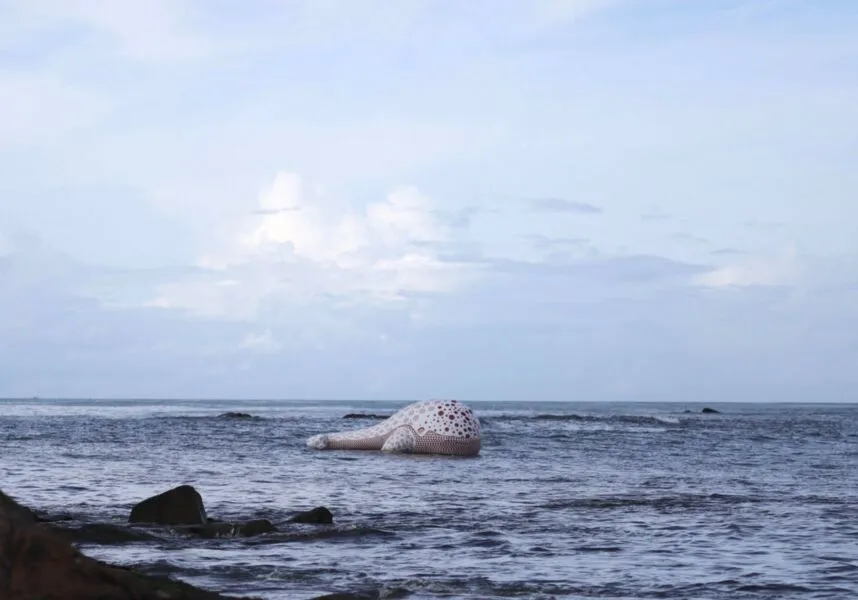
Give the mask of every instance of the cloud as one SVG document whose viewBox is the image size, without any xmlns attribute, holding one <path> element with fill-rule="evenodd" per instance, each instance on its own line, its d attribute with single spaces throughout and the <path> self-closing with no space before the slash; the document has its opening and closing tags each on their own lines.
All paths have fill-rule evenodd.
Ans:
<svg viewBox="0 0 858 600">
<path fill-rule="evenodd" d="M 489 259 L 485 261 L 497 273 L 513 275 L 547 275 L 560 277 L 572 281 L 593 283 L 597 282 L 613 284 L 634 284 L 671 281 L 682 284 L 691 277 L 707 270 L 707 266 L 684 263 L 663 257 L 643 255 L 627 255 L 625 256 L 613 256 L 591 257 L 560 262 L 540 262 L 503 259 Z"/>
<path fill-rule="evenodd" d="M 30 290 L 36 295 L 43 290 L 50 290 L 54 285 L 62 286 L 77 282 L 81 276 L 82 268 L 68 256 L 56 250 L 44 242 L 39 236 L 27 231 L 20 230 L 10 234 L 0 233 L 0 292 L 18 292 Z"/>
<path fill-rule="evenodd" d="M 343 203 L 307 188 L 301 178 L 295 174 L 279 172 L 271 186 L 260 194 L 256 214 L 238 224 L 227 247 L 219 257 L 202 257 L 203 265 L 235 265 L 256 258 L 287 256 L 343 268 L 370 267 L 379 260 L 404 259 L 411 242 L 445 240 L 449 234 L 432 214 L 429 200 L 415 188 L 398 188 L 389 193 L 385 200 L 368 204 L 363 211 L 353 211 Z"/>
<path fill-rule="evenodd" d="M 694 245 L 708 244 L 709 240 L 699 236 L 690 233 L 684 232 L 676 232 L 670 235 L 670 239 L 678 242 L 687 243 Z"/>
<path fill-rule="evenodd" d="M 555 250 L 559 248 L 570 248 L 579 249 L 590 241 L 586 238 L 560 237 L 551 237 L 539 234 L 529 234 L 522 237 L 530 242 L 534 248 L 545 250 Z"/>
<path fill-rule="evenodd" d="M 266 330 L 260 333 L 250 333 L 245 336 L 238 346 L 243 350 L 247 350 L 264 354 L 271 354 L 276 353 L 282 349 L 282 345 L 274 338 L 270 330 Z"/>
<path fill-rule="evenodd" d="M 14 250 L 11 240 L 0 231 L 0 258 L 7 256 L 12 254 Z"/>
<path fill-rule="evenodd" d="M 801 282 L 805 273 L 805 266 L 794 249 L 788 249 L 780 253 L 768 256 L 754 255 L 744 257 L 740 260 L 698 275 L 692 281 L 697 285 L 714 288 L 746 287 L 757 286 L 792 286 Z"/>
<path fill-rule="evenodd" d="M 538 198 L 527 200 L 531 211 L 536 212 L 559 213 L 571 213 L 587 215 L 599 214 L 603 213 L 602 209 L 594 205 L 582 202 L 571 201 L 558 198 Z"/>
<path fill-rule="evenodd" d="M 750 219 L 745 224 L 746 227 L 753 230 L 771 232 L 780 231 L 785 228 L 784 224 L 760 219 Z"/>
<path fill-rule="evenodd" d="M 110 102 L 104 96 L 68 82 L 56 75 L 29 71 L 13 71 L 0 69 L 0 96 L 4 99 L 3 108 L 0 112 L 0 148 L 7 143 L 19 146 L 50 146 L 69 134 L 90 128 L 109 112 Z"/>
<path fill-rule="evenodd" d="M 669 214 L 663 212 L 657 211 L 652 211 L 641 215 L 641 220 L 646 222 L 659 221 L 663 221 L 668 220 L 672 218 Z"/>
<path fill-rule="evenodd" d="M 537 23 L 542 26 L 548 26 L 559 25 L 579 19 L 598 10 L 602 10 L 620 2 L 622 0 L 541 0 L 534 4 Z"/>
<path fill-rule="evenodd" d="M 284 318 L 249 329 L 247 324 L 230 319 L 193 319 L 180 310 L 147 307 L 131 303 L 107 306 L 102 297 L 122 292 L 129 279 L 122 274 L 81 265 L 30 236 L 14 236 L 14 250 L 0 259 L 0 396 L 91 397 L 247 397 L 283 397 L 282 380 L 290 380 L 290 393 L 307 397 L 344 397 L 351 390 L 370 390 L 385 362 L 377 327 L 389 327 L 396 321 L 322 297 L 304 305 L 276 302 L 276 309 L 285 312 Z M 354 360 L 354 356 L 364 357 L 370 364 Z M 338 377 L 330 378 L 330 369 L 337 369 Z M 131 274 L 146 277 L 146 270 Z M 289 347 L 280 342 L 289 339 Z"/>
<path fill-rule="evenodd" d="M 29 0 L 25 2 L 12 2 L 9 18 L 15 18 L 19 29 L 47 33 L 82 27 L 94 33 L 96 41 L 106 41 L 118 47 L 120 54 L 135 61 L 152 62 L 158 63 L 201 59 L 209 56 L 213 48 L 212 43 L 186 25 L 195 19 L 192 2 L 185 0 L 125 0 L 118 2 L 98 0 Z"/>
<path fill-rule="evenodd" d="M 265 302 L 286 296 L 306 302 L 317 296 L 351 294 L 355 298 L 378 302 L 398 302 L 407 292 L 449 293 L 468 280 L 463 266 L 441 258 L 445 245 L 454 243 L 454 230 L 439 219 L 429 198 L 413 187 L 399 187 L 390 192 L 384 200 L 369 203 L 361 209 L 354 209 L 340 199 L 328 196 L 320 188 L 309 186 L 296 174 L 279 172 L 270 185 L 259 194 L 254 209 L 246 211 L 243 218 L 231 220 L 225 234 L 208 241 L 209 249 L 199 258 L 200 271 L 191 277 L 160 285 L 158 295 L 150 301 L 149 306 L 184 309 L 208 317 L 223 316 L 254 319 Z"/>
<path fill-rule="evenodd" d="M 297 0 L 240 4 L 158 0 L 25 0 L 0 3 L 1 96 L 0 127 L 0 223 L 35 231 L 60 251 L 27 236 L 0 236 L 0 393 L 86 394 L 282 396 L 285 379 L 289 395 L 410 398 L 438 394 L 491 399 L 700 399 L 838 393 L 856 384 L 854 320 L 858 303 L 855 263 L 837 258 L 854 251 L 855 170 L 850 168 L 856 122 L 854 8 L 788 2 L 743 12 L 665 1 L 642 13 L 635 2 L 568 0 L 474 2 L 448 11 L 423 0 Z M 673 232 L 693 232 L 711 244 L 688 243 Z M 795 253 L 765 250 L 794 241 Z M 557 198 L 524 201 L 548 192 Z"/>
<path fill-rule="evenodd" d="M 227 312 L 206 319 L 190 318 L 182 310 L 133 306 L 106 308 L 90 281 L 99 280 L 107 287 L 124 288 L 126 281 L 113 273 L 80 266 L 31 237 L 18 236 L 12 252 L 0 260 L 0 395 L 151 397 L 363 397 L 397 399 L 443 394 L 472 399 L 562 400 L 571 398 L 681 400 L 752 399 L 762 392 L 781 400 L 799 399 L 811 390 L 817 398 L 857 382 L 850 361 L 858 360 L 858 349 L 847 325 L 858 315 L 858 285 L 835 293 L 845 271 L 854 273 L 854 262 L 813 264 L 813 271 L 824 276 L 807 279 L 809 293 L 797 297 L 784 287 L 741 287 L 733 294 L 713 294 L 699 286 L 688 286 L 689 275 L 711 272 L 711 268 L 650 256 L 604 256 L 552 264 L 473 257 L 471 267 L 484 273 L 475 284 L 445 294 L 403 293 L 401 302 L 383 305 L 361 301 L 352 293 L 296 297 L 287 285 L 266 298 L 254 323 L 236 322 Z M 239 281 L 239 266 L 220 271 L 196 270 L 185 275 L 209 284 L 218 275 L 221 288 L 235 292 L 235 306 L 242 307 L 241 294 L 254 288 Z"/>
<path fill-rule="evenodd" d="M 476 206 L 467 206 L 454 211 L 435 211 L 435 215 L 444 223 L 451 228 L 456 229 L 467 229 L 471 227 L 475 217 L 481 214 L 499 214 L 497 210 Z"/>
<path fill-rule="evenodd" d="M 734 248 L 721 248 L 710 251 L 710 256 L 729 256 L 742 255 L 746 254 L 746 251 L 740 249 Z"/>
</svg>

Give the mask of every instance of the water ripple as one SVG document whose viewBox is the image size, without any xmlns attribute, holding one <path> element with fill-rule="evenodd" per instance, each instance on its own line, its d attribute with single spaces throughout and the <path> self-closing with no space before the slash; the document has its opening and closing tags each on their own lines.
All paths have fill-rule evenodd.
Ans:
<svg viewBox="0 0 858 600">
<path fill-rule="evenodd" d="M 485 447 L 479 460 L 456 460 L 362 452 L 312 452 L 303 443 L 308 434 L 360 426 L 362 421 L 341 418 L 348 413 L 389 414 L 397 405 L 388 403 L 65 402 L 47 403 L 0 401 L 0 470 L 3 489 L 44 512 L 66 515 L 71 527 L 124 522 L 132 503 L 182 482 L 199 488 L 211 516 L 226 519 L 269 518 L 282 532 L 253 538 L 198 539 L 163 531 L 128 543 L 85 544 L 86 551 L 108 560 L 182 578 L 228 592 L 281 600 L 340 590 L 367 591 L 380 597 L 437 598 L 602 598 L 813 599 L 858 597 L 858 474 L 855 464 L 858 410 L 853 406 L 724 405 L 720 415 L 701 415 L 676 405 L 520 404 L 473 404 L 485 422 Z M 334 526 L 297 526 L 287 523 L 292 514 L 321 504 L 335 514 Z M 247 412 L 262 419 L 224 419 L 217 416 L 228 411 Z"/>
</svg>

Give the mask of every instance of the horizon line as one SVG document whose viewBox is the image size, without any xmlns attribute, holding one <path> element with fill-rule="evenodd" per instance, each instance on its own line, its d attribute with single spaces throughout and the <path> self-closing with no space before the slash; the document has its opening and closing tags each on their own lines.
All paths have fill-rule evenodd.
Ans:
<svg viewBox="0 0 858 600">
<path fill-rule="evenodd" d="M 126 396 L 122 397 L 102 396 L 0 396 L 0 402 L 57 402 L 72 401 L 95 402 L 136 402 L 238 402 L 242 403 L 255 402 L 281 402 L 286 403 L 307 402 L 330 403 L 339 402 L 362 403 L 383 403 L 405 402 L 412 403 L 427 399 L 434 399 L 442 397 L 430 397 L 415 399 L 402 398 L 396 399 L 344 398 L 290 398 L 238 397 L 142 397 Z M 818 401 L 796 400 L 741 400 L 727 399 L 714 401 L 692 400 L 614 399 L 588 400 L 563 400 L 557 399 L 535 400 L 505 399 L 465 399 L 456 397 L 460 402 L 485 403 L 515 403 L 528 404 L 551 403 L 583 404 L 594 403 L 614 404 L 625 403 L 654 404 L 703 405 L 736 404 L 798 404 L 821 405 L 831 404 L 844 405 L 857 405 L 858 400 L 834 400 Z"/>
</svg>

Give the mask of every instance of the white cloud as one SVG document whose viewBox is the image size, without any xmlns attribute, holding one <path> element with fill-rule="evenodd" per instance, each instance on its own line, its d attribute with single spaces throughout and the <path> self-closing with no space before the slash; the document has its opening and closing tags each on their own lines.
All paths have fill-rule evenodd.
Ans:
<svg viewBox="0 0 858 600">
<path fill-rule="evenodd" d="M 0 144 L 6 143 L 31 145 L 40 144 L 50 144 L 65 134 L 92 126 L 106 113 L 110 105 L 107 99 L 91 91 L 68 83 L 58 76 L 30 71 L 24 72 L 0 71 L 0 98 L 4 99 L 0 113 Z"/>
<path fill-rule="evenodd" d="M 543 0 L 535 4 L 537 16 L 537 20 L 539 24 L 545 26 L 563 23 L 580 18 L 587 14 L 606 7 L 619 1 L 617 0 Z"/>
<path fill-rule="evenodd" d="M 233 320 L 250 320 L 254 319 L 264 298 L 275 291 L 277 287 L 275 278 L 253 277 L 249 274 L 244 274 L 238 279 L 225 279 L 215 274 L 211 276 L 197 275 L 156 285 L 154 298 L 144 303 L 146 307 L 165 309 L 183 310 L 204 318 L 221 318 Z"/>
<path fill-rule="evenodd" d="M 183 24 L 192 17 L 190 3 L 184 0 L 123 0 L 119 2 L 111 0 L 29 0 L 11 4 L 18 10 L 8 11 L 24 29 L 47 29 L 51 26 L 64 27 L 70 25 L 81 25 L 106 36 L 119 46 L 121 54 L 134 60 L 157 62 L 204 58 L 212 51 L 211 44 Z"/>
<path fill-rule="evenodd" d="M 799 284 L 804 274 L 804 266 L 794 249 L 789 249 L 779 254 L 768 256 L 756 256 L 744 257 L 737 261 L 693 277 L 693 283 L 700 286 L 717 288 L 732 287 L 771 286 L 787 286 Z"/>
<path fill-rule="evenodd" d="M 240 264 L 250 259 L 267 258 L 282 258 L 284 254 L 318 263 L 330 264 L 340 268 L 372 268 L 377 261 L 401 258 L 411 251 L 411 244 L 418 242 L 438 242 L 448 239 L 449 233 L 433 214 L 430 201 L 415 188 L 400 188 L 392 191 L 384 201 L 369 204 L 363 212 L 353 211 L 341 202 L 327 198 L 324 194 L 307 190 L 299 176 L 280 171 L 269 189 L 259 195 L 257 211 L 248 211 L 249 215 L 237 228 L 233 242 L 219 258 L 203 257 L 203 264 Z M 425 258 L 428 254 L 425 250 L 421 255 Z"/>
<path fill-rule="evenodd" d="M 228 235 L 212 237 L 207 243 L 211 248 L 198 260 L 203 272 L 186 279 L 162 285 L 149 305 L 162 308 L 181 308 L 203 316 L 254 319 L 265 301 L 305 302 L 319 296 L 348 294 L 373 301 L 400 302 L 407 293 L 420 292 L 439 293 L 450 292 L 467 281 L 468 275 L 462 266 L 440 260 L 438 248 L 453 241 L 451 230 L 436 217 L 431 201 L 415 187 L 401 187 L 390 192 L 385 200 L 371 203 L 362 210 L 354 210 L 343 202 L 327 196 L 319 188 L 311 189 L 296 174 L 279 172 L 269 187 L 261 192 L 255 204 L 247 207 L 244 216 L 229 223 Z"/>
<path fill-rule="evenodd" d="M 0 258 L 11 255 L 15 251 L 11 241 L 0 231 Z"/>
<path fill-rule="evenodd" d="M 275 339 L 270 330 L 266 330 L 260 333 L 250 333 L 246 335 L 239 345 L 239 349 L 265 354 L 271 354 L 276 353 L 282 349 L 282 344 Z"/>
</svg>

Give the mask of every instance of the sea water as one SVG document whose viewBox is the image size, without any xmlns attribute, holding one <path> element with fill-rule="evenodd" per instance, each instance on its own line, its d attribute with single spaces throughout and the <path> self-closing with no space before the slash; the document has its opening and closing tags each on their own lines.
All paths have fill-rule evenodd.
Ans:
<svg viewBox="0 0 858 600">
<path fill-rule="evenodd" d="M 367 592 L 393 598 L 686 598 L 691 599 L 858 598 L 858 405 L 722 404 L 719 414 L 700 414 L 700 406 L 683 404 L 535 403 L 470 403 L 483 421 L 483 450 L 476 459 L 399 455 L 354 451 L 313 451 L 304 444 L 309 435 L 369 425 L 375 421 L 342 419 L 347 412 L 390 413 L 407 403 L 99 400 L 0 400 L 0 488 L 40 512 L 83 522 L 125 523 L 133 503 L 180 484 L 192 484 L 202 494 L 209 516 L 226 520 L 269 518 L 282 532 L 249 538 L 200 539 L 166 531 L 148 542 L 84 544 L 83 551 L 100 559 L 178 578 L 226 593 L 272 599 L 303 599 L 335 591 Z M 324 505 L 334 513 L 334 526 L 287 524 L 294 512 Z M 226 411 L 246 411 L 260 419 L 218 419 Z"/>
</svg>

